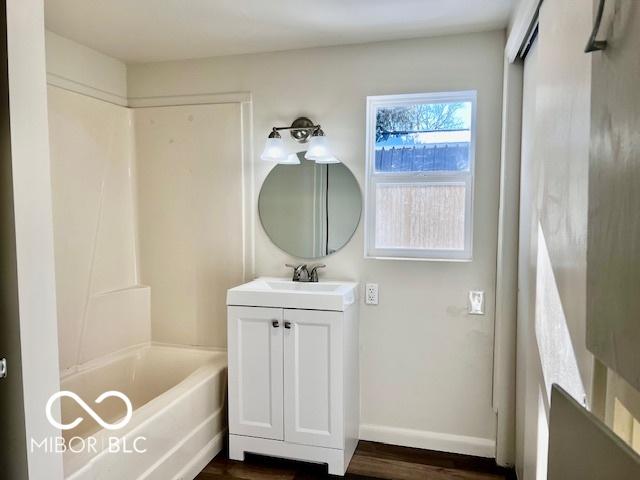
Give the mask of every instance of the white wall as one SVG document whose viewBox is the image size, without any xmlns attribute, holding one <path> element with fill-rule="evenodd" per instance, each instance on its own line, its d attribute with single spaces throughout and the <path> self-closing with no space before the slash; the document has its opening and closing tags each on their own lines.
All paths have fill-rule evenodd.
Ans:
<svg viewBox="0 0 640 480">
<path fill-rule="evenodd" d="M 50 147 L 58 304 L 60 367 L 62 371 L 103 355 L 150 340 L 150 288 L 140 286 L 135 197 L 134 143 L 131 111 L 127 108 L 49 85 L 48 90 Z"/>
<path fill-rule="evenodd" d="M 473 263 L 423 262 L 364 260 L 362 224 L 351 241 L 342 251 L 326 259 L 326 276 L 380 283 L 380 306 L 362 306 L 361 341 L 362 438 L 493 456 L 496 424 L 492 403 L 493 332 L 500 155 L 501 108 L 504 31 L 350 46 L 128 66 L 128 90 L 129 98 L 250 91 L 253 97 L 254 152 L 258 154 L 272 125 L 287 125 L 302 113 L 321 123 L 332 141 L 336 153 L 364 185 L 365 97 L 369 95 L 476 89 L 478 93 L 478 129 L 475 204 L 474 257 Z M 256 274 L 261 275 L 289 275 L 283 263 L 295 261 L 272 245 L 258 224 L 256 228 Z M 487 297 L 487 315 L 474 317 L 466 314 L 469 289 L 484 289 Z M 269 166 L 254 160 L 256 197 Z"/>
<path fill-rule="evenodd" d="M 47 399 L 59 390 L 56 308 L 56 295 L 48 134 L 44 34 L 44 9 L 42 0 L 7 1 L 7 34 L 11 144 L 20 327 L 25 428 L 27 443 L 32 438 L 39 440 L 58 435 L 59 431 L 48 422 L 44 413 Z M 29 478 L 62 479 L 62 455 L 38 449 L 31 451 L 27 445 L 27 465 Z"/>
</svg>

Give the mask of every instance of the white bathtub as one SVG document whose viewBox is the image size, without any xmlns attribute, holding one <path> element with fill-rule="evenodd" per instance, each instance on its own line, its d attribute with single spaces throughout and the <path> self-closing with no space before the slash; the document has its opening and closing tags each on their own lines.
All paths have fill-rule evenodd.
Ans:
<svg viewBox="0 0 640 480">
<path fill-rule="evenodd" d="M 120 398 L 108 398 L 98 405 L 93 401 L 105 391 L 114 390 L 124 393 L 131 401 L 134 410 L 129 423 L 119 430 L 104 430 L 72 398 L 62 398 L 62 424 L 68 424 L 80 416 L 83 420 L 76 428 L 62 432 L 68 449 L 64 453 L 65 478 L 76 480 L 94 479 L 115 480 L 156 479 L 160 480 L 181 479 L 192 479 L 222 448 L 226 424 L 225 400 L 226 396 L 226 354 L 207 350 L 153 345 L 141 347 L 79 367 L 77 371 L 61 378 L 61 390 L 75 392 L 105 421 L 115 423 L 126 415 L 126 405 Z"/>
</svg>

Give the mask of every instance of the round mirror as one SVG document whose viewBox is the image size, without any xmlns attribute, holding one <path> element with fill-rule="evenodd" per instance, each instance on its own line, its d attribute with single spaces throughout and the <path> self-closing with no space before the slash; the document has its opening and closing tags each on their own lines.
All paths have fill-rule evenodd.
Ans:
<svg viewBox="0 0 640 480">
<path fill-rule="evenodd" d="M 280 164 L 273 168 L 265 180 L 260 191 L 258 207 L 262 226 L 273 243 L 288 254 L 302 258 L 312 259 L 324 257 L 337 251 L 349 241 L 357 227 L 361 216 L 362 202 L 360 188 L 354 176 L 343 163 L 327 164 L 320 164 L 304 159 L 303 154 L 298 154 L 300 164 Z"/>
</svg>

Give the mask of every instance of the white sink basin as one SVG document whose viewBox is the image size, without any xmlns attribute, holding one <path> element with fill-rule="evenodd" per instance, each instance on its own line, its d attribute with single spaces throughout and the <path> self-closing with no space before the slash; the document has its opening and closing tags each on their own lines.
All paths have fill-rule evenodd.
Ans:
<svg viewBox="0 0 640 480">
<path fill-rule="evenodd" d="M 301 309 L 324 310 L 343 311 L 357 300 L 357 282 L 325 281 L 315 283 L 295 282 L 288 279 L 262 277 L 255 280 L 228 290 L 227 295 L 227 305 L 244 306 L 256 306 Z"/>
<path fill-rule="evenodd" d="M 316 282 L 318 283 L 306 282 L 293 282 L 289 280 L 265 280 L 266 285 L 270 288 L 274 290 L 304 291 L 307 292 L 334 292 L 339 290 L 342 286 L 340 283 L 324 283 Z"/>
</svg>

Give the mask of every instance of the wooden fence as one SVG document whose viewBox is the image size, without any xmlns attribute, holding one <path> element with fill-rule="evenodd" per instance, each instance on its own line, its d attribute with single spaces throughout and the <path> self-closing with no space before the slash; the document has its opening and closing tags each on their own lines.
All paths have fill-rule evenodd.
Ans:
<svg viewBox="0 0 640 480">
<path fill-rule="evenodd" d="M 381 148 L 376 150 L 375 157 L 375 166 L 377 172 L 419 172 L 442 171 L 460 171 L 469 169 L 469 142 L 449 143 L 430 144 L 421 146 Z"/>
</svg>

